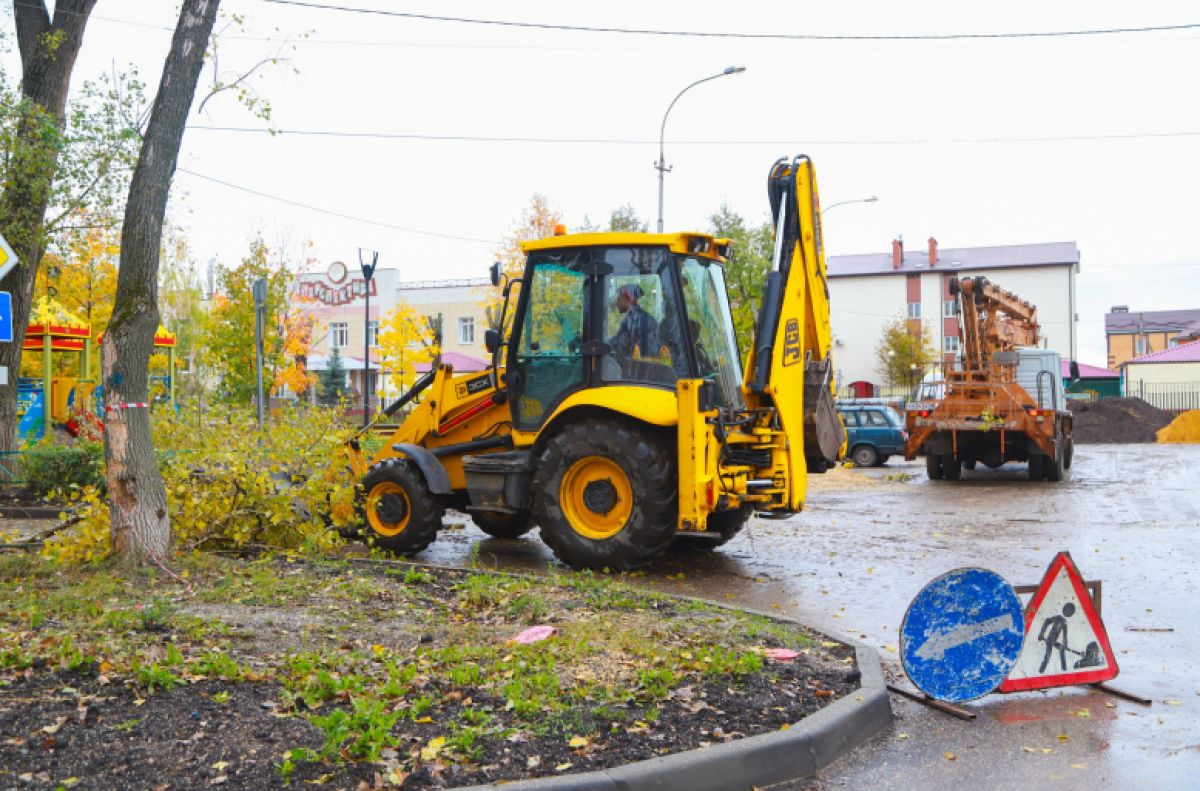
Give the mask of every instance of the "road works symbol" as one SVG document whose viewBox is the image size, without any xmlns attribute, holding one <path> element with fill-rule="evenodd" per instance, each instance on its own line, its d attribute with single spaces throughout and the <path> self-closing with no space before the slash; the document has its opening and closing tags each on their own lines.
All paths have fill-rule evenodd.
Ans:
<svg viewBox="0 0 1200 791">
<path fill-rule="evenodd" d="M 1078 570 L 1067 552 L 1060 552 L 1052 561 L 1038 589 L 1025 612 L 1025 643 L 1015 667 L 1000 688 L 1001 693 L 1058 686 L 1097 683 L 1115 678 L 1119 671 L 1103 624 Z"/>
<path fill-rule="evenodd" d="M 994 691 L 1014 667 L 1021 650 L 1024 633 L 1020 600 L 1009 584 L 999 575 L 985 569 L 965 568 L 944 574 L 927 584 L 908 607 L 901 629 L 901 659 L 907 675 L 921 691 L 934 698 L 954 702 L 974 699 Z"/>
</svg>

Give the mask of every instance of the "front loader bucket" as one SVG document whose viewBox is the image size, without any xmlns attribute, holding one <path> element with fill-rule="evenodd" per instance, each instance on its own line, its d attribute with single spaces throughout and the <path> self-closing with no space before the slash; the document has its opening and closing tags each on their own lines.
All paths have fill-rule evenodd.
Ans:
<svg viewBox="0 0 1200 791">
<path fill-rule="evenodd" d="M 803 401 L 804 407 L 804 445 L 810 469 L 820 470 L 835 463 L 846 438 L 845 431 L 835 406 L 833 396 L 829 386 L 832 366 L 829 359 L 813 362 L 810 358 L 805 364 Z"/>
</svg>

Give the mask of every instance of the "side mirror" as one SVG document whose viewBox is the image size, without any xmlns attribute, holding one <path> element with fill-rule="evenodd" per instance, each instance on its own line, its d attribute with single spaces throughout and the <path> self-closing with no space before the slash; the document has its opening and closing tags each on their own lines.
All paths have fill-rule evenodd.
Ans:
<svg viewBox="0 0 1200 791">
<path fill-rule="evenodd" d="M 1073 381 L 1079 380 L 1081 377 L 1079 366 L 1076 361 L 1071 361 L 1069 366 L 1070 380 Z"/>
<path fill-rule="evenodd" d="M 492 263 L 490 270 L 490 281 L 493 287 L 498 287 L 500 283 L 500 269 L 501 265 L 499 261 Z"/>
<path fill-rule="evenodd" d="M 486 329 L 484 335 L 484 344 L 487 351 L 491 354 L 495 354 L 499 349 L 501 345 L 501 340 L 500 331 L 493 329 Z"/>
</svg>

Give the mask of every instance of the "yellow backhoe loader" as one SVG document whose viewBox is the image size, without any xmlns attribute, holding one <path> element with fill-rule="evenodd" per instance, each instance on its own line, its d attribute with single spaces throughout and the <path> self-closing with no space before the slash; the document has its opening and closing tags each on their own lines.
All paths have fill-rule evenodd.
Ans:
<svg viewBox="0 0 1200 791">
<path fill-rule="evenodd" d="M 364 488 L 365 536 L 375 545 L 398 554 L 415 555 L 435 540 L 445 508 L 464 510 L 490 536 L 514 538 L 538 525 L 543 540 L 561 561 L 578 568 L 628 570 L 648 563 L 675 541 L 711 548 L 730 540 L 753 513 L 778 519 L 802 509 L 808 472 L 824 472 L 844 451 L 844 431 L 834 407 L 828 296 L 815 171 L 807 156 L 775 163 L 767 179 L 776 232 L 774 259 L 763 289 L 754 344 L 743 364 L 735 336 L 722 265 L 730 255 L 729 241 L 698 233 L 564 233 L 522 244 L 527 259 L 522 276 L 503 283 L 497 264 L 492 269 L 492 285 L 504 287 L 500 326 L 484 334 L 493 362 L 488 372 L 456 375 L 449 365 L 438 365 L 384 412 L 387 417 L 418 401 L 380 453 L 368 462 L 352 440 L 350 456 Z"/>
</svg>

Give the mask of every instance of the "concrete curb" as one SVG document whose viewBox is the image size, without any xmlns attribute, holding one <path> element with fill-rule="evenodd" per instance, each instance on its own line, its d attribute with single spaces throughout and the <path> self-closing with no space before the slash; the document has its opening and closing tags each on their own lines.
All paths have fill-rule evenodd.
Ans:
<svg viewBox="0 0 1200 791">
<path fill-rule="evenodd" d="M 855 648 L 861 683 L 859 691 L 843 697 L 783 731 L 772 732 L 666 756 L 649 759 L 606 770 L 490 785 L 464 787 L 478 790 L 491 789 L 510 791 L 603 791 L 666 791 L 676 789 L 723 791 L 745 789 L 811 776 L 887 728 L 894 721 L 879 656 L 875 649 L 848 638 L 830 637 Z"/>
</svg>

